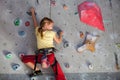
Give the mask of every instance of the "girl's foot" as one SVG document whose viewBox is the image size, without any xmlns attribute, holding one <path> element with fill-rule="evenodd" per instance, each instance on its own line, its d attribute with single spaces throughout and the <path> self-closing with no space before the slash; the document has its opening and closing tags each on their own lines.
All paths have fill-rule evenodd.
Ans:
<svg viewBox="0 0 120 80">
<path fill-rule="evenodd" d="M 42 70 L 38 70 L 36 71 L 35 71 L 31 74 L 29 74 L 30 77 L 39 75 L 43 75 L 41 71 Z"/>
</svg>

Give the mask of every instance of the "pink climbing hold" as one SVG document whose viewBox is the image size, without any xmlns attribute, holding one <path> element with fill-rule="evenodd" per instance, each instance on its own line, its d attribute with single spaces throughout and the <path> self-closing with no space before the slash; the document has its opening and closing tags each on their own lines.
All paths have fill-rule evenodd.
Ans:
<svg viewBox="0 0 120 80">
<path fill-rule="evenodd" d="M 56 1 L 54 0 L 50 0 L 50 3 L 52 6 L 56 6 Z"/>
<path fill-rule="evenodd" d="M 28 26 L 26 27 L 30 26 L 30 22 L 28 21 L 26 21 L 25 24 L 25 26 Z"/>
<path fill-rule="evenodd" d="M 99 29 L 103 31 L 105 31 L 103 22 L 102 17 L 101 11 L 99 7 L 96 3 L 88 1 L 86 1 L 84 2 L 79 5 L 78 6 L 78 10 L 79 16 L 81 21 L 89 25 Z"/>
</svg>

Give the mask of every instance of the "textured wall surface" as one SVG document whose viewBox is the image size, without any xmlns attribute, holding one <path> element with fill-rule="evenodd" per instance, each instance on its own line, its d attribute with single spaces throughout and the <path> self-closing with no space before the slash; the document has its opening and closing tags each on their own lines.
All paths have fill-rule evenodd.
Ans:
<svg viewBox="0 0 120 80">
<path fill-rule="evenodd" d="M 34 29 L 32 19 L 30 15 L 28 15 L 29 10 L 31 6 L 35 7 L 37 15 L 36 14 L 38 22 L 44 17 L 50 17 L 55 23 L 55 28 L 56 32 L 59 28 L 60 29 L 64 31 L 63 42 L 59 45 L 54 44 L 58 50 L 55 54 L 68 80 L 120 80 L 120 71 L 116 70 L 115 63 L 115 58 L 114 53 L 116 53 L 117 54 L 119 67 L 120 67 L 120 49 L 116 44 L 116 43 L 120 43 L 120 15 L 119 17 L 120 11 L 120 0 L 91 0 L 94 1 L 100 6 L 103 18 L 103 20 L 105 28 L 105 32 L 99 30 L 92 27 L 81 22 L 80 23 L 77 7 L 78 5 L 84 1 L 85 0 L 55 0 L 55 5 L 50 4 L 50 0 L 0 0 L 0 80 L 29 80 L 29 78 L 26 74 L 30 73 L 32 69 L 30 69 L 22 63 L 19 57 L 19 53 L 32 54 L 33 54 L 36 49 L 36 39 L 34 33 Z M 79 33 L 81 31 L 85 33 L 87 31 L 91 33 L 100 35 L 100 37 L 95 46 L 97 50 L 93 53 L 89 52 L 91 51 L 86 51 L 82 53 L 78 53 L 76 50 L 76 46 L 82 43 L 83 40 L 80 38 Z M 20 18 L 20 23 L 17 27 L 14 23 L 16 19 Z M 88 67 L 87 62 L 89 62 L 93 65 L 93 69 L 91 71 Z M 15 70 L 12 68 L 14 64 L 18 64 L 18 68 L 19 69 Z M 49 70 L 42 70 L 43 72 L 48 73 L 52 73 L 51 69 L 47 69 Z M 66 48 L 64 44 L 66 40 L 69 44 L 68 48 L 67 46 Z M 68 9 L 64 10 L 63 5 L 67 5 Z M 25 24 L 27 22 L 31 24 L 27 26 Z M 6 56 L 9 52 L 10 55 Z M 48 80 L 47 77 L 46 80 Z"/>
</svg>

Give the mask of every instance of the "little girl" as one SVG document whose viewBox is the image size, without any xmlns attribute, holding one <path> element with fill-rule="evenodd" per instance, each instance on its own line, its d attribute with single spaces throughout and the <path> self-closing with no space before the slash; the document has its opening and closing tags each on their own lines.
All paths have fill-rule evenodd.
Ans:
<svg viewBox="0 0 120 80">
<path fill-rule="evenodd" d="M 59 43 L 63 40 L 62 39 L 63 32 L 60 32 L 59 37 L 55 34 L 57 33 L 52 30 L 54 25 L 54 22 L 49 18 L 45 17 L 41 20 L 40 25 L 39 27 L 36 19 L 35 12 L 34 8 L 31 8 L 30 10 L 32 14 L 32 17 L 35 29 L 35 33 L 37 41 L 37 46 L 38 50 L 42 50 L 52 48 L 54 47 L 53 42 L 56 41 L 54 42 Z M 52 52 L 50 52 L 47 54 L 46 55 L 47 59 L 49 63 L 52 67 L 53 70 L 55 74 L 56 80 L 66 80 L 61 68 L 54 55 L 54 54 L 53 50 Z M 21 56 L 22 61 L 28 66 L 33 69 L 34 69 L 35 65 L 35 55 L 25 55 Z M 43 61 L 42 63 L 41 58 L 45 55 L 41 53 L 39 53 L 38 56 L 38 62 L 41 63 L 42 68 L 46 68 L 48 67 L 47 63 Z M 36 67 L 36 68 L 33 74 L 41 74 L 41 69 L 40 71 L 39 67 Z"/>
</svg>

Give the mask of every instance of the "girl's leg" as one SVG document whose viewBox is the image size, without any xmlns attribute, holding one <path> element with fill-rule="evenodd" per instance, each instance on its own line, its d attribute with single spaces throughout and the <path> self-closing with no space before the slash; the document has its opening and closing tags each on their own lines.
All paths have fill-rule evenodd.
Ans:
<svg viewBox="0 0 120 80">
<path fill-rule="evenodd" d="M 25 63 L 25 64 L 32 69 L 34 69 L 35 64 L 31 62 L 29 62 Z M 38 69 L 37 65 L 35 71 L 37 71 L 41 69 L 39 68 Z"/>
<path fill-rule="evenodd" d="M 48 62 L 49 60 L 51 67 L 52 65 L 53 72 L 54 70 L 56 80 L 66 80 L 65 76 L 58 62 L 55 58 L 54 53 L 53 53 L 49 55 L 47 55 L 48 59 Z"/>
<path fill-rule="evenodd" d="M 23 55 L 25 56 L 21 56 L 21 58 L 22 62 L 26 64 L 26 65 L 32 69 L 34 69 L 35 63 L 35 55 Z M 37 66 L 35 71 L 40 70 Z"/>
</svg>

